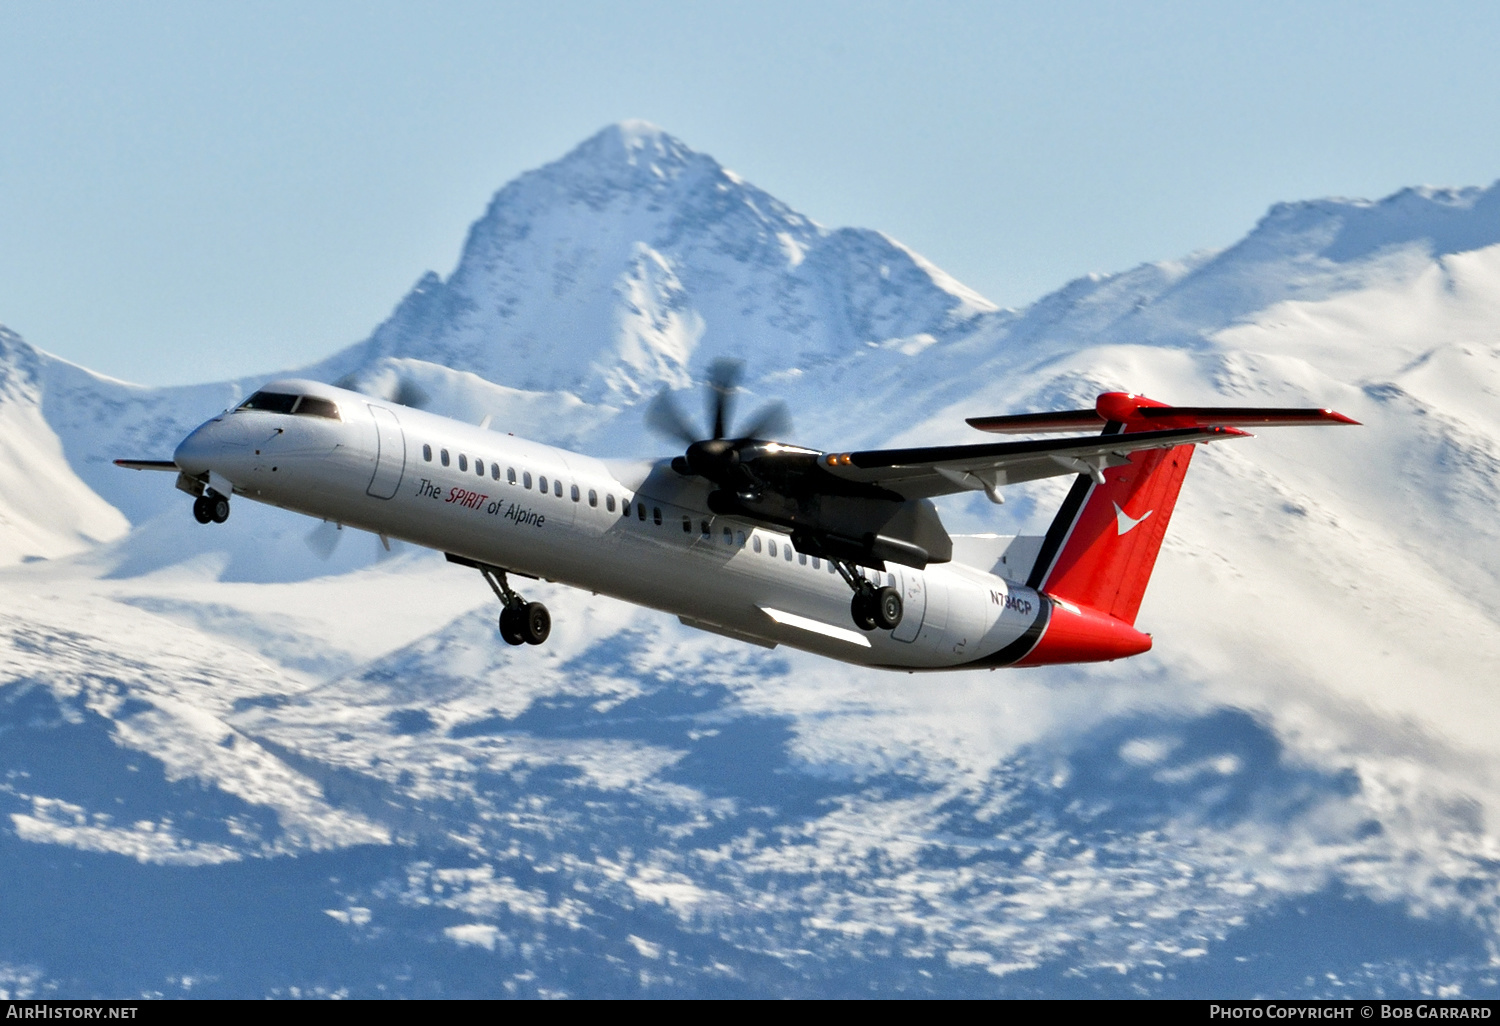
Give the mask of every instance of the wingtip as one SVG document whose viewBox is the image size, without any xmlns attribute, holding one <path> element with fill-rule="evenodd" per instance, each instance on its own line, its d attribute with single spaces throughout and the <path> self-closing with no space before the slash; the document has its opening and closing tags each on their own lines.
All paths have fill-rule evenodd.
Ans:
<svg viewBox="0 0 1500 1026">
<path fill-rule="evenodd" d="M 179 467 L 172 460 L 141 460 L 117 458 L 112 461 L 114 465 L 126 469 L 139 470 L 180 471 Z"/>
</svg>

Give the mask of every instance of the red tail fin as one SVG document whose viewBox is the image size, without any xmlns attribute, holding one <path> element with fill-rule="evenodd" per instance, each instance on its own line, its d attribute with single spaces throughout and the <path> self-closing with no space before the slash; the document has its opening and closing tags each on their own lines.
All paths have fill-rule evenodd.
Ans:
<svg viewBox="0 0 1500 1026">
<path fill-rule="evenodd" d="M 1081 474 L 1051 525 L 1028 584 L 1052 596 L 1099 611 L 1130 625 L 1134 623 L 1193 452 L 1193 445 L 1131 453 L 1128 464 L 1103 470 L 1103 483 Z M 1106 435 L 1179 426 L 1171 417 L 1154 412 L 1168 409 L 1165 403 L 1121 393 L 1100 395 L 1097 414 L 1106 421 Z M 1152 409 L 1150 417 L 1136 411 Z"/>
<path fill-rule="evenodd" d="M 1074 484 L 1046 535 L 1027 584 L 1054 599 L 1043 607 L 1051 613 L 1034 648 L 1014 665 L 1117 659 L 1149 650 L 1152 640 L 1133 626 L 1193 452 L 1193 443 L 1172 448 L 1137 451 L 1110 467 L 1089 465 Z M 1098 397 L 1095 411 L 1069 411 L 1059 414 L 979 418 L 970 422 L 984 430 L 1008 433 L 1077 429 L 1087 423 L 1090 412 L 1104 423 L 1104 435 L 1175 428 L 1218 426 L 1228 434 L 1245 434 L 1232 425 L 1355 424 L 1352 419 L 1325 409 L 1175 407 L 1127 393 L 1107 393 Z"/>
<path fill-rule="evenodd" d="M 1053 596 L 1103 612 L 1129 625 L 1134 623 L 1193 452 L 1192 444 L 1164 450 L 1151 450 L 1131 454 L 1128 465 L 1105 470 L 1103 486 L 1084 476 L 1079 478 L 1048 533 L 1032 576 L 1032 586 Z"/>
</svg>

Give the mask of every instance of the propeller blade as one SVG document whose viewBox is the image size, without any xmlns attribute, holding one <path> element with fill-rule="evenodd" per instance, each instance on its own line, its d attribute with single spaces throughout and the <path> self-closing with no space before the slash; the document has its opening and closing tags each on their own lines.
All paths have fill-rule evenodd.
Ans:
<svg viewBox="0 0 1500 1026">
<path fill-rule="evenodd" d="M 783 438 L 791 434 L 793 429 L 789 409 L 784 401 L 772 401 L 758 410 L 748 425 L 741 429 L 738 433 L 741 438 L 768 440 Z"/>
<path fill-rule="evenodd" d="M 393 395 L 390 397 L 390 401 L 407 407 L 419 409 L 423 408 L 432 400 L 427 392 L 409 379 L 403 376 L 399 380 Z"/>
<path fill-rule="evenodd" d="M 744 366 L 741 361 L 720 357 L 711 363 L 708 374 L 708 383 L 710 391 L 708 413 L 713 426 L 712 438 L 717 439 L 728 437 L 729 424 L 732 412 L 733 400 Z"/>
<path fill-rule="evenodd" d="M 303 539 L 311 551 L 325 561 L 331 558 L 342 537 L 342 529 L 334 523 L 329 521 L 325 521 L 318 525 Z"/>
<path fill-rule="evenodd" d="M 689 445 L 698 440 L 698 433 L 686 420 L 668 390 L 664 389 L 653 400 L 646 411 L 645 422 L 648 427 L 662 435 L 682 441 L 684 445 Z"/>
</svg>

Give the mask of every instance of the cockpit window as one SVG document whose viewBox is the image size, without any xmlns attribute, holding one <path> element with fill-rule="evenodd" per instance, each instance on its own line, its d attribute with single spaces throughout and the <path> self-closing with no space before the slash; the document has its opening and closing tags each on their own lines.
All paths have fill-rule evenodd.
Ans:
<svg viewBox="0 0 1500 1026">
<path fill-rule="evenodd" d="M 300 397 L 294 394 L 281 393 L 265 391 L 260 391 L 255 393 L 242 403 L 238 409 L 243 410 L 259 410 L 287 414 L 291 413 Z"/>
<path fill-rule="evenodd" d="M 332 401 L 317 397 L 267 391 L 260 391 L 253 394 L 238 407 L 239 410 L 256 410 L 268 412 L 314 416 L 337 420 L 341 419 L 337 405 Z"/>
<path fill-rule="evenodd" d="M 317 416 L 336 420 L 340 419 L 339 411 L 337 405 L 330 400 L 311 396 L 303 396 L 293 412 L 297 415 Z"/>
</svg>

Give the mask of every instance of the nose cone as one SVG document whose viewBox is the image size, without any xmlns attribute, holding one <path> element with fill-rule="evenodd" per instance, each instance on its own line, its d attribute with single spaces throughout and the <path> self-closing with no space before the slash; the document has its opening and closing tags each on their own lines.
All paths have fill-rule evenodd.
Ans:
<svg viewBox="0 0 1500 1026">
<path fill-rule="evenodd" d="M 186 474 L 196 476 L 207 472 L 210 468 L 210 458 L 213 452 L 212 433 L 213 422 L 209 422 L 190 433 L 176 448 L 173 458 L 178 467 Z"/>
<path fill-rule="evenodd" d="M 212 470 L 229 476 L 241 469 L 248 454 L 247 443 L 228 423 L 228 418 L 220 417 L 203 424 L 183 439 L 174 452 L 174 462 L 186 473 L 193 476 L 204 474 Z"/>
</svg>

